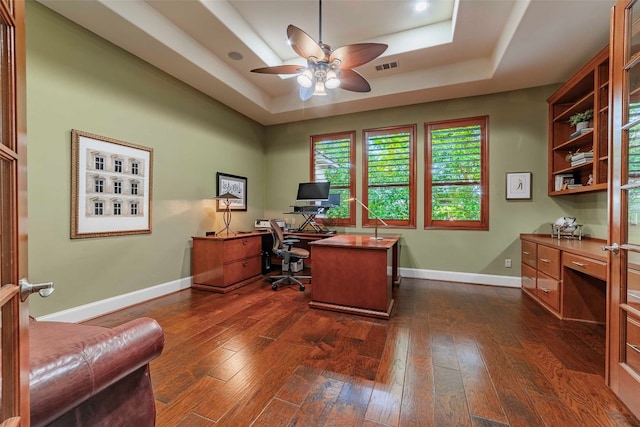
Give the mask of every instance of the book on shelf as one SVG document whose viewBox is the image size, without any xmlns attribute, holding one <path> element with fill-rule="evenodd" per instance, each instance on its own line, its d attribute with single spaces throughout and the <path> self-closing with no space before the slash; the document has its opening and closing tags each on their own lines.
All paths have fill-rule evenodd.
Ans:
<svg viewBox="0 0 640 427">
<path fill-rule="evenodd" d="M 584 159 L 589 159 L 587 160 L 593 159 L 593 152 L 591 151 L 587 152 L 582 152 L 576 153 L 571 156 L 571 162 Z"/>
<path fill-rule="evenodd" d="M 582 184 L 568 184 L 567 187 L 569 189 L 579 188 L 582 187 Z"/>
<path fill-rule="evenodd" d="M 576 131 L 571 134 L 569 138 L 572 139 L 577 137 L 583 134 L 593 131 L 593 128 L 583 128 L 583 129 Z"/>
<path fill-rule="evenodd" d="M 571 161 L 571 165 L 572 167 L 577 166 L 579 166 L 583 164 L 590 163 L 592 162 L 592 158 L 584 158 L 577 160 L 573 160 Z"/>
</svg>

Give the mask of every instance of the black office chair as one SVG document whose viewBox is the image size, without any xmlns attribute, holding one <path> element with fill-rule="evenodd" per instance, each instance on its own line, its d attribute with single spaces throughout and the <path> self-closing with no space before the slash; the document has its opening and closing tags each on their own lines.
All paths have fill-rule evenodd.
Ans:
<svg viewBox="0 0 640 427">
<path fill-rule="evenodd" d="M 277 256 L 282 259 L 282 275 L 268 277 L 271 280 L 275 280 L 272 284 L 272 290 L 277 290 L 279 285 L 284 284 L 298 284 L 300 291 L 305 291 L 305 285 L 298 279 L 311 279 L 311 276 L 293 275 L 303 269 L 303 259 L 308 258 L 310 254 L 308 250 L 292 246 L 301 240 L 293 236 L 284 237 L 284 231 L 275 220 L 270 220 L 271 230 L 273 237 L 273 253 Z"/>
</svg>

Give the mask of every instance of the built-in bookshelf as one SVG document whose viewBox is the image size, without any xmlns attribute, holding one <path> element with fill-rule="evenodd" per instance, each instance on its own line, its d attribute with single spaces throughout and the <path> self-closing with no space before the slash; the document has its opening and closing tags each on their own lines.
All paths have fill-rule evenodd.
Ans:
<svg viewBox="0 0 640 427">
<path fill-rule="evenodd" d="M 608 178 L 609 103 L 609 49 L 607 46 L 586 64 L 548 99 L 549 111 L 549 169 L 548 192 L 550 196 L 606 190 Z M 569 121 L 572 115 L 593 109 L 593 118 L 586 128 L 578 131 Z"/>
</svg>

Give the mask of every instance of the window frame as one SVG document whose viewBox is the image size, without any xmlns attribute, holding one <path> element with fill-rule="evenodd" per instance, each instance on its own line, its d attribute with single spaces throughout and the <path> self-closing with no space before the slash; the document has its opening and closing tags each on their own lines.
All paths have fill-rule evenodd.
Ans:
<svg viewBox="0 0 640 427">
<path fill-rule="evenodd" d="M 362 174 L 362 202 L 365 206 L 369 206 L 368 192 L 369 186 L 369 175 L 368 171 L 369 159 L 368 141 L 370 136 L 374 136 L 395 133 L 406 132 L 410 134 L 409 155 L 409 218 L 406 220 L 388 219 L 380 216 L 390 227 L 399 228 L 416 228 L 416 207 L 417 201 L 416 196 L 417 192 L 416 169 L 416 148 L 417 124 L 402 125 L 368 129 L 362 130 L 362 163 L 363 167 Z M 369 219 L 367 210 L 361 207 L 362 215 L 362 227 L 375 227 L 377 219 Z"/>
<path fill-rule="evenodd" d="M 425 142 L 425 161 L 424 168 L 425 172 L 424 183 L 424 229 L 470 230 L 483 231 L 489 231 L 489 115 L 428 122 L 424 124 Z M 432 144 L 431 135 L 431 130 L 455 127 L 466 127 L 479 125 L 481 130 L 481 139 L 480 150 L 481 162 L 480 183 L 481 189 L 480 212 L 480 220 L 474 221 L 445 221 L 432 219 L 432 185 L 431 148 Z"/>
<path fill-rule="evenodd" d="M 345 139 L 350 139 L 349 156 L 350 160 L 349 177 L 349 185 L 348 190 L 349 194 L 349 198 L 355 197 L 356 191 L 356 130 L 346 131 L 323 134 L 313 135 L 310 138 L 310 182 L 316 182 L 315 169 L 315 149 L 316 143 L 330 140 Z M 351 203 L 349 203 L 349 218 L 316 218 L 317 223 L 335 226 L 352 227 L 356 227 L 356 215 Z M 341 204 L 348 202 L 345 200 L 341 199 Z M 341 189 L 345 187 L 337 187 Z"/>
</svg>

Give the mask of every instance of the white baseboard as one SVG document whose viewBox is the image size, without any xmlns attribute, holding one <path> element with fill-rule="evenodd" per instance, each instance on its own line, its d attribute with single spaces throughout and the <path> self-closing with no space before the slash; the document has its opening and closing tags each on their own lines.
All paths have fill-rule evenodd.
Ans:
<svg viewBox="0 0 640 427">
<path fill-rule="evenodd" d="M 42 321 L 58 321 L 76 323 L 81 322 L 159 297 L 173 293 L 190 287 L 192 282 L 192 276 L 178 280 L 102 300 L 36 318 Z M 465 283 L 509 287 L 521 287 L 521 281 L 520 277 L 468 273 L 406 268 L 399 268 L 399 273 L 401 277 Z"/>
<path fill-rule="evenodd" d="M 512 287 L 521 288 L 521 277 L 482 274 L 458 272 L 432 270 L 405 268 L 399 268 L 399 273 L 401 277 L 433 280 L 465 283 L 506 287 Z"/>
<path fill-rule="evenodd" d="M 50 314 L 39 317 L 36 320 L 47 321 L 57 321 L 75 323 L 81 322 L 125 308 L 129 306 L 133 305 L 176 292 L 190 287 L 192 282 L 192 277 L 188 276 L 174 281 L 125 294 L 113 297 Z"/>
</svg>

